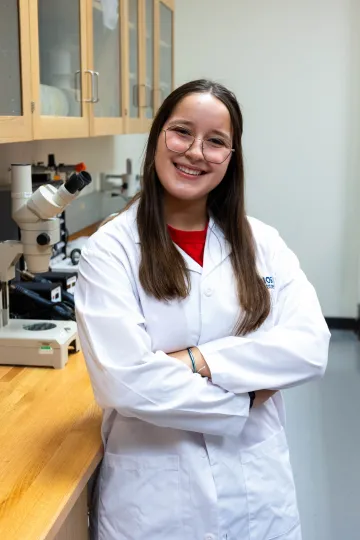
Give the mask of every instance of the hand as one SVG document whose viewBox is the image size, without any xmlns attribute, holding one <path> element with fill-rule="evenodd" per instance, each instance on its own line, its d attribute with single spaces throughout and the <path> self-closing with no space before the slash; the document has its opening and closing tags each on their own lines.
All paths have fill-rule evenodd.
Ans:
<svg viewBox="0 0 360 540">
<path fill-rule="evenodd" d="M 269 390 L 258 390 L 260 391 L 256 391 L 256 396 L 253 405 L 254 408 L 258 407 L 262 405 L 274 395 L 277 391 Z"/>
</svg>

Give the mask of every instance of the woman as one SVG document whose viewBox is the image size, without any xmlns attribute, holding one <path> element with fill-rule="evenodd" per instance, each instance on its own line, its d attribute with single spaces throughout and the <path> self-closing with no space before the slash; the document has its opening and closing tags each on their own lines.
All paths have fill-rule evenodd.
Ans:
<svg viewBox="0 0 360 540">
<path fill-rule="evenodd" d="M 221 85 L 201 79 L 179 87 L 165 100 L 152 125 L 146 153 L 142 191 L 126 210 L 92 236 L 82 254 L 76 291 L 77 320 L 80 337 L 96 399 L 104 411 L 102 431 L 105 453 L 95 497 L 94 538 L 106 540 L 300 540 L 301 534 L 295 492 L 284 428 L 284 410 L 280 390 L 322 376 L 326 367 L 329 335 L 315 292 L 299 267 L 298 260 L 272 228 L 245 216 L 242 146 L 242 116 L 235 96 Z"/>
</svg>

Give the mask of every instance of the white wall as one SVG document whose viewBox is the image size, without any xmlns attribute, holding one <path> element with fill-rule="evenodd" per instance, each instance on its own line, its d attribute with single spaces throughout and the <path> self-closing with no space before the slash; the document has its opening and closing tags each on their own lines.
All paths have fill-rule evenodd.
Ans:
<svg viewBox="0 0 360 540">
<path fill-rule="evenodd" d="M 227 85 L 237 94 L 244 116 L 244 150 L 246 167 L 248 212 L 276 227 L 299 257 L 304 269 L 316 288 L 326 315 L 352 317 L 356 315 L 357 293 L 357 264 L 359 220 L 359 141 L 360 107 L 359 102 L 360 44 L 357 36 L 360 32 L 360 8 L 356 0 L 223 0 L 176 0 L 175 71 L 177 84 L 196 78 L 209 77 Z"/>
</svg>

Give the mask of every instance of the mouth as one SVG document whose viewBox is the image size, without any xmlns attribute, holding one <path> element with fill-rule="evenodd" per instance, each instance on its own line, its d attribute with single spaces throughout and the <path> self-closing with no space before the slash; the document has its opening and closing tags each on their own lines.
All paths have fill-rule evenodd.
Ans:
<svg viewBox="0 0 360 540">
<path fill-rule="evenodd" d="M 205 174 L 207 172 L 199 168 L 186 165 L 186 166 L 181 164 L 175 163 L 173 163 L 179 174 L 184 177 L 189 179 L 193 179 Z"/>
</svg>

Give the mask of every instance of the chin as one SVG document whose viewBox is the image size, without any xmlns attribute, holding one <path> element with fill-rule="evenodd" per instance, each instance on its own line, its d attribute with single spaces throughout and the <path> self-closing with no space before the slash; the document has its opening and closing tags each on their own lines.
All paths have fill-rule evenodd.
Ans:
<svg viewBox="0 0 360 540">
<path fill-rule="evenodd" d="M 200 190 L 193 186 L 186 186 L 179 188 L 168 186 L 164 186 L 167 195 L 174 199 L 186 201 L 193 201 L 202 199 L 207 198 L 209 191 L 207 190 Z"/>
</svg>

